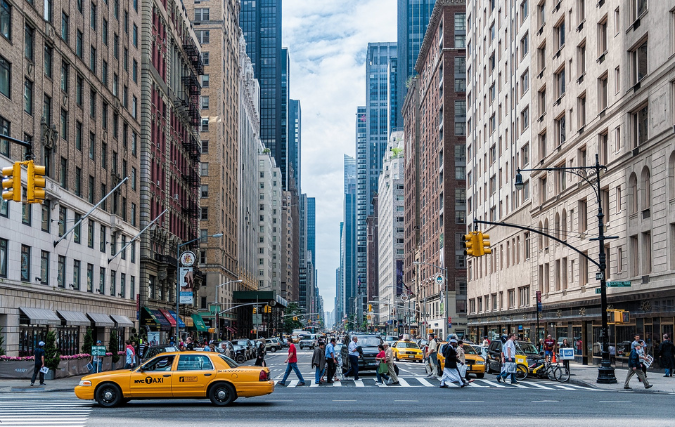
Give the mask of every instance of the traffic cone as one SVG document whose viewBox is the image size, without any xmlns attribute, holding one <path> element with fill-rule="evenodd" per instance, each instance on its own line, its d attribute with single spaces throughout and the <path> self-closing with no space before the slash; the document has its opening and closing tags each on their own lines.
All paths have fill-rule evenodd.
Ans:
<svg viewBox="0 0 675 427">
<path fill-rule="evenodd" d="M 552 363 L 557 363 L 556 356 L 555 352 L 554 354 L 553 352 L 552 359 Z"/>
</svg>

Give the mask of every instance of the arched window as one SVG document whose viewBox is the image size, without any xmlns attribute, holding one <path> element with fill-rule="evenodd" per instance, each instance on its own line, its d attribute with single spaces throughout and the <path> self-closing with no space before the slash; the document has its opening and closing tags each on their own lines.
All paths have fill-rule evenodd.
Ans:
<svg viewBox="0 0 675 427">
<path fill-rule="evenodd" d="M 560 239 L 560 231 L 561 227 L 560 222 L 560 217 L 559 213 L 556 212 L 555 216 L 554 235 L 557 239 Z"/>
<path fill-rule="evenodd" d="M 543 245 L 543 238 L 542 234 L 538 234 L 538 244 L 539 250 L 542 250 L 544 246 Z M 541 220 L 538 225 L 538 229 L 543 232 L 543 228 Z"/>
<path fill-rule="evenodd" d="M 629 186 L 630 208 L 630 213 L 633 214 L 638 211 L 638 201 L 637 180 L 637 176 L 633 172 L 629 178 Z"/>
<path fill-rule="evenodd" d="M 549 226 L 548 219 L 545 219 L 544 223 L 544 227 L 543 232 L 545 233 L 544 240 L 544 247 L 547 248 L 548 248 L 549 244 L 549 239 L 547 235 L 548 235 L 549 231 Z"/>
<path fill-rule="evenodd" d="M 642 170 L 641 177 L 642 201 L 641 209 L 645 210 L 650 208 L 651 195 L 650 180 L 650 173 L 649 169 L 646 165 Z"/>
<path fill-rule="evenodd" d="M 675 199 L 675 151 L 670 156 L 668 166 L 668 176 L 669 198 L 671 199 Z"/>
<path fill-rule="evenodd" d="M 567 216 L 566 211 L 567 210 L 563 209 L 561 217 L 561 230 L 562 240 L 566 241 L 568 239 L 567 232 Z"/>
</svg>

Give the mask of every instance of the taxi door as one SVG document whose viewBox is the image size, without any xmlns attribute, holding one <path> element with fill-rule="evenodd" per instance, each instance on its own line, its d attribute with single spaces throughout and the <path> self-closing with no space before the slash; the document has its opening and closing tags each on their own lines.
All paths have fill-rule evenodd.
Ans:
<svg viewBox="0 0 675 427">
<path fill-rule="evenodd" d="M 130 379 L 130 389 L 132 397 L 155 397 L 159 398 L 172 396 L 171 390 L 173 369 L 176 355 L 161 355 L 152 359 L 137 369 L 131 372 Z"/>
<path fill-rule="evenodd" d="M 213 364 L 208 354 L 188 354 L 184 355 L 180 355 L 176 370 L 173 374 L 172 379 L 172 392 L 174 397 L 202 397 L 206 396 L 207 385 L 216 377 L 216 372 Z"/>
</svg>

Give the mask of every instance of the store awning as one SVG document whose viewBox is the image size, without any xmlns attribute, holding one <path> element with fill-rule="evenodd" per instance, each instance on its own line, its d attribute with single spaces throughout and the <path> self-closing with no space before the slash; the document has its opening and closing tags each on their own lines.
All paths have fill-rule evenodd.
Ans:
<svg viewBox="0 0 675 427">
<path fill-rule="evenodd" d="M 81 326 L 90 326 L 91 322 L 84 313 L 80 312 L 60 310 L 57 310 L 57 314 L 65 321 L 66 325 Z"/>
<path fill-rule="evenodd" d="M 181 316 L 180 318 L 183 323 L 184 321 L 184 325 L 188 327 L 194 327 L 194 323 L 191 317 L 187 317 Z"/>
<path fill-rule="evenodd" d="M 117 327 L 134 327 L 134 323 L 127 317 L 122 315 L 117 315 L 113 314 L 111 316 L 114 321 L 117 325 Z"/>
<path fill-rule="evenodd" d="M 172 328 L 175 328 L 176 324 L 176 320 L 175 319 L 167 310 L 163 309 L 159 309 L 160 312 L 165 318 L 169 323 Z"/>
<path fill-rule="evenodd" d="M 228 326 L 229 327 L 226 327 L 227 330 L 234 334 L 236 333 L 234 329 L 233 328 Z"/>
<path fill-rule="evenodd" d="M 96 327 L 114 327 L 114 323 L 112 319 L 108 315 L 100 313 L 94 313 L 86 312 L 87 316 L 93 321 Z"/>
<path fill-rule="evenodd" d="M 19 309 L 29 320 L 30 324 L 37 325 L 50 325 L 59 326 L 62 322 L 60 318 L 51 310 L 41 309 L 37 308 L 33 308 L 19 307 Z"/>
<path fill-rule="evenodd" d="M 208 330 L 202 318 L 199 314 L 192 314 L 192 318 L 194 322 L 196 328 L 198 332 L 207 332 Z"/>
<path fill-rule="evenodd" d="M 149 309 L 153 315 L 153 317 L 160 327 L 160 329 L 165 330 L 169 330 L 171 329 L 171 325 L 167 319 L 164 316 L 158 309 Z"/>
<path fill-rule="evenodd" d="M 185 328 L 186 325 L 185 324 L 182 319 L 179 318 L 178 321 L 178 326 L 181 328 Z M 175 312 L 171 310 L 168 310 L 169 314 L 174 318 L 172 319 L 176 319 L 177 317 Z"/>
</svg>

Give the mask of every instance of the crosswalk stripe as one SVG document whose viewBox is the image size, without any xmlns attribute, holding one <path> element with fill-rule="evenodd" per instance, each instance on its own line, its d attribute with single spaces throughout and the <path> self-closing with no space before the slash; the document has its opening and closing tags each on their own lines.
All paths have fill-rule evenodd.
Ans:
<svg viewBox="0 0 675 427">
<path fill-rule="evenodd" d="M 311 382 L 310 387 L 319 387 L 319 383 L 318 383 L 314 381 L 309 381 Z"/>
<path fill-rule="evenodd" d="M 528 383 L 531 385 L 535 387 L 547 390 L 555 390 L 549 387 L 544 386 L 540 384 L 534 383 Z"/>
<path fill-rule="evenodd" d="M 560 389 L 567 390 L 577 390 L 574 388 L 570 387 L 566 385 L 556 385 L 554 386 Z"/>
<path fill-rule="evenodd" d="M 365 386 L 361 379 L 353 381 L 355 382 L 355 386 L 358 387 L 363 387 Z"/>
<path fill-rule="evenodd" d="M 409 383 L 405 380 L 404 379 L 399 377 L 398 379 L 400 384 L 404 387 L 411 387 Z"/>
<path fill-rule="evenodd" d="M 490 386 L 501 388 L 505 388 L 506 386 L 499 383 L 483 379 L 479 379 L 474 382 L 482 381 L 480 382 L 485 383 L 486 383 Z"/>
<path fill-rule="evenodd" d="M 430 382 L 423 378 L 416 378 L 421 384 L 427 387 L 434 387 L 434 385 L 430 383 Z"/>
<path fill-rule="evenodd" d="M 334 387 L 341 387 L 342 385 L 342 381 L 335 381 L 333 384 Z"/>
<path fill-rule="evenodd" d="M 469 384 L 470 387 L 484 388 L 488 388 L 490 387 L 486 385 L 482 385 L 478 383 L 475 381 Z"/>
</svg>

